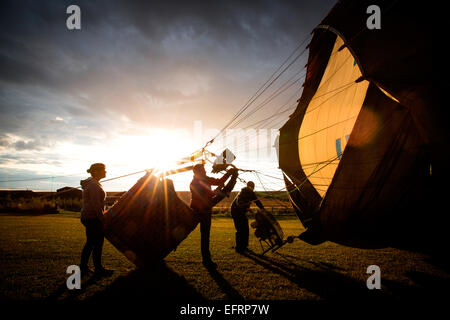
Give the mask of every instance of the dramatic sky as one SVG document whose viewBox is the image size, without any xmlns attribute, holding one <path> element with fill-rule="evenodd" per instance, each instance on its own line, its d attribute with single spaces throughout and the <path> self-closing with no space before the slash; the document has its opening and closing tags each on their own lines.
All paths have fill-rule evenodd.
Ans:
<svg viewBox="0 0 450 320">
<path fill-rule="evenodd" d="M 308 39 L 312 30 L 332 7 L 335 1 L 328 0 L 268 1 L 44 1 L 17 1 L 2 1 L 0 16 L 0 188 L 54 190 L 63 186 L 79 186 L 79 179 L 87 177 L 85 170 L 94 162 L 104 162 L 107 166 L 108 178 L 156 166 L 168 166 L 174 160 L 199 148 L 225 125 L 303 40 Z M 269 175 L 278 175 L 276 155 L 271 148 L 276 131 L 288 117 L 301 93 L 301 80 L 235 127 L 251 131 L 244 142 L 238 140 L 234 143 L 239 147 L 252 140 L 252 129 L 258 136 L 256 147 L 241 153 L 235 148 L 236 164 L 244 168 L 266 168 Z M 66 26 L 66 8 L 73 3 L 81 8 L 81 30 L 68 30 Z M 290 67 L 275 89 L 285 81 L 301 77 L 308 51 Z M 139 176 L 103 184 L 106 190 L 127 190 Z M 175 178 L 177 190 L 186 190 L 191 173 Z M 287 111 L 270 123 L 258 127 L 258 121 L 273 115 L 274 111 Z M 282 185 L 268 179 L 267 183 L 273 190 Z M 214 152 L 220 151 L 222 146 L 213 144 L 210 149 Z"/>
</svg>

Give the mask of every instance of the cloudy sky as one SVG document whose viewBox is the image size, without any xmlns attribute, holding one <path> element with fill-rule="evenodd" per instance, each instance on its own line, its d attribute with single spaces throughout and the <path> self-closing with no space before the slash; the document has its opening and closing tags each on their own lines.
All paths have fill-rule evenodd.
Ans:
<svg viewBox="0 0 450 320">
<path fill-rule="evenodd" d="M 105 162 L 109 177 L 167 164 L 199 148 L 230 120 L 291 53 L 305 40 L 298 53 L 307 45 L 311 31 L 334 5 L 332 0 L 278 1 L 97 1 L 17 1 L 2 1 L 0 15 L 0 188 L 52 190 L 66 185 L 77 186 L 92 162 Z M 276 154 L 263 148 L 272 144 L 276 131 L 288 117 L 301 93 L 302 73 L 307 57 L 307 50 L 273 86 L 274 90 L 290 79 L 299 80 L 278 96 L 236 125 L 234 129 L 256 130 L 256 148 L 246 146 L 252 139 L 251 135 L 236 144 L 237 165 L 247 168 L 267 168 L 268 174 L 277 175 Z M 73 3 L 81 8 L 81 30 L 68 30 L 66 9 Z M 133 177 L 104 184 L 106 190 L 127 190 L 138 177 Z M 175 179 L 177 190 L 187 189 L 190 175 L 185 174 Z M 262 120 L 273 116 L 274 111 L 287 111 L 268 122 Z M 219 152 L 223 145 L 213 145 L 210 151 Z M 270 98 L 269 90 L 259 101 Z M 245 144 L 247 154 L 238 149 Z M 275 189 L 276 181 L 267 181 Z M 230 131 L 228 136 L 241 135 Z M 259 149 L 256 155 L 250 152 Z"/>
</svg>

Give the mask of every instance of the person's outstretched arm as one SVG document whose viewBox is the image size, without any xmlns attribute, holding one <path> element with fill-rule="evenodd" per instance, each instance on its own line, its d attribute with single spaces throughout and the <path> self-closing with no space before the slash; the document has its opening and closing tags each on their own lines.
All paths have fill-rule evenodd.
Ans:
<svg viewBox="0 0 450 320">
<path fill-rule="evenodd" d="M 231 174 L 231 170 L 228 170 L 221 178 L 217 179 L 218 178 L 208 177 L 208 183 L 211 185 L 220 186 L 224 185 L 226 181 Z"/>
<path fill-rule="evenodd" d="M 252 189 L 252 193 L 251 195 L 252 199 L 250 200 L 254 201 L 258 208 L 261 208 L 259 209 L 263 210 L 265 209 L 261 202 L 257 197 L 255 192 Z"/>
<path fill-rule="evenodd" d="M 195 184 L 191 184 L 191 188 L 190 188 L 192 193 L 195 193 L 201 196 L 212 197 L 216 194 L 202 181 L 199 181 L 199 182 Z"/>
</svg>

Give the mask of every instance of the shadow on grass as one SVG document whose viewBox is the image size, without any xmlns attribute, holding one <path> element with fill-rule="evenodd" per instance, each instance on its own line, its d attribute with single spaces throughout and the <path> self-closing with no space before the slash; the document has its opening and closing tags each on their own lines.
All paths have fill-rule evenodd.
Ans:
<svg viewBox="0 0 450 320">
<path fill-rule="evenodd" d="M 369 290 L 364 281 L 359 281 L 335 271 L 339 269 L 332 266 L 325 265 L 321 266 L 323 270 L 314 270 L 297 265 L 290 262 L 287 264 L 276 261 L 268 257 L 262 256 L 251 251 L 243 254 L 245 256 L 267 269 L 286 278 L 306 290 L 317 295 L 322 299 L 327 300 L 345 300 L 349 301 L 356 300 L 364 300 L 368 301 L 377 300 L 391 300 L 396 298 L 407 289 L 403 284 L 392 281 L 384 288 L 389 290 Z M 382 287 L 387 283 L 382 280 Z M 417 291 L 416 294 L 423 291 Z"/>
<path fill-rule="evenodd" d="M 225 280 L 220 272 L 213 268 L 207 268 L 208 272 L 224 294 L 226 295 L 228 300 L 244 300 L 244 298 L 240 295 L 238 291 L 231 286 L 227 280 Z"/>
<path fill-rule="evenodd" d="M 86 299 L 91 302 L 96 301 L 108 301 L 135 302 L 145 303 L 159 301 L 179 301 L 183 300 L 194 301 L 200 301 L 204 300 L 203 296 L 192 287 L 183 276 L 181 276 L 172 270 L 163 261 L 161 263 L 150 268 L 143 268 L 136 269 L 123 276 L 120 276 L 116 279 L 104 290 Z"/>
<path fill-rule="evenodd" d="M 336 270 L 345 271 L 345 269 L 330 263 L 320 261 L 318 262 L 311 261 L 309 260 L 303 259 L 300 257 L 294 256 L 287 254 L 283 253 L 283 254 L 276 252 L 274 253 L 279 257 L 283 259 L 294 267 L 299 267 L 299 265 L 295 263 L 301 261 L 306 262 L 312 264 L 317 267 L 322 269 L 329 270 L 329 269 Z"/>
<path fill-rule="evenodd" d="M 19 211 L 15 212 L 9 211 L 3 211 L 5 212 L 0 211 L 0 216 L 23 217 L 22 216 L 34 217 L 32 216 L 40 216 L 52 214 L 56 215 L 60 213 L 56 212 L 49 212 L 42 210 L 38 210 L 40 211 Z"/>
<path fill-rule="evenodd" d="M 411 287 L 403 288 L 399 287 L 398 291 L 402 290 L 405 296 L 411 296 L 413 297 L 422 293 L 426 295 L 427 299 L 435 299 L 439 300 L 448 297 L 448 289 L 450 286 L 450 278 L 434 275 L 427 273 L 415 271 L 406 272 L 406 276 L 411 279 L 414 284 L 414 288 L 411 289 Z M 398 284 L 390 284 L 393 286 L 398 286 Z"/>
<path fill-rule="evenodd" d="M 449 248 L 438 248 L 438 250 L 435 250 L 430 253 L 431 252 L 426 252 L 428 255 L 428 259 L 427 257 L 426 262 L 443 271 L 450 275 L 450 263 L 447 255 L 448 249 Z"/>
<path fill-rule="evenodd" d="M 172 270 L 163 262 L 150 268 L 138 268 L 118 277 L 104 289 L 95 293 L 83 300 L 86 302 L 104 302 L 119 301 L 122 303 L 136 303 L 143 304 L 152 301 L 152 303 L 160 301 L 173 301 L 187 300 L 190 301 L 200 301 L 204 299 L 184 278 Z M 57 301 L 64 302 L 76 302 L 78 297 L 86 291 L 86 289 L 105 278 L 93 275 L 82 282 L 82 290 L 68 290 L 65 283 L 63 284 L 48 297 L 45 302 L 53 302 Z"/>
<path fill-rule="evenodd" d="M 101 277 L 95 276 L 94 275 L 89 278 L 87 278 L 87 280 L 84 278 L 81 279 L 82 286 L 82 290 L 68 290 L 66 282 L 65 282 L 53 292 L 44 300 L 47 302 L 52 302 L 56 301 L 62 297 L 67 293 L 67 297 L 64 298 L 65 301 L 72 301 L 76 299 L 80 294 L 84 293 L 85 289 L 91 286 L 101 279 Z"/>
</svg>

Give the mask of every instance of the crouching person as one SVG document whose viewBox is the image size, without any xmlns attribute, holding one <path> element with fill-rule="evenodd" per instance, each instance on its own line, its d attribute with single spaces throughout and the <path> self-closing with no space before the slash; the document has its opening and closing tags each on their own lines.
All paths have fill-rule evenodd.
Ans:
<svg viewBox="0 0 450 320">
<path fill-rule="evenodd" d="M 258 199 L 254 191 L 255 183 L 249 180 L 246 187 L 242 188 L 241 190 L 233 201 L 231 207 L 231 215 L 233 219 L 236 230 L 236 236 L 235 234 L 236 243 L 235 248 L 236 252 L 241 253 L 247 250 L 249 238 L 249 230 L 248 219 L 246 215 L 251 203 L 254 202 L 261 210 L 265 210 L 262 204 Z"/>
</svg>

